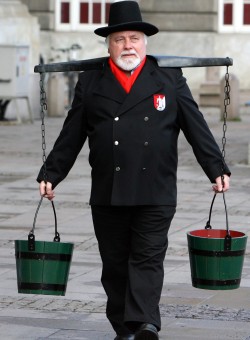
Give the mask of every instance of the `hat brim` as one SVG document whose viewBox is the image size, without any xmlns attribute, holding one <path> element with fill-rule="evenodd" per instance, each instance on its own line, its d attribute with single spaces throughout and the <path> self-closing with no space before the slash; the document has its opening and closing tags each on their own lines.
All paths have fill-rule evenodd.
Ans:
<svg viewBox="0 0 250 340">
<path fill-rule="evenodd" d="M 103 37 L 106 37 L 110 34 L 116 32 L 128 30 L 144 32 L 147 36 L 151 36 L 159 32 L 158 28 L 155 26 L 149 23 L 141 22 L 127 22 L 129 23 L 125 23 L 116 25 L 98 28 L 93 32 L 96 34 Z"/>
</svg>

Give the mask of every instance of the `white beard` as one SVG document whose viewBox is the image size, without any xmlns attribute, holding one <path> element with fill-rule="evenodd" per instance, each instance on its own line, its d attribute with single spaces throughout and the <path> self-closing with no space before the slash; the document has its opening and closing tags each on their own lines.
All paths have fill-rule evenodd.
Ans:
<svg viewBox="0 0 250 340">
<path fill-rule="evenodd" d="M 140 64 L 141 60 L 138 54 L 133 50 L 132 51 L 126 52 L 122 52 L 120 56 L 115 61 L 118 67 L 125 71 L 131 71 L 137 67 Z M 129 54 L 133 54 L 137 57 L 136 58 L 133 56 L 130 58 L 123 59 L 122 57 L 123 55 L 127 55 Z"/>
</svg>

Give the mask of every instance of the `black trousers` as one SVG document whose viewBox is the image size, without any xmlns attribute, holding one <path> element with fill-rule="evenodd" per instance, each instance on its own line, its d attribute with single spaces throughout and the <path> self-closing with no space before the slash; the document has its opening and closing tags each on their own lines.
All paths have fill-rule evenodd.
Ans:
<svg viewBox="0 0 250 340">
<path fill-rule="evenodd" d="M 159 308 L 159 302 L 163 285 L 164 273 L 163 263 L 168 245 L 168 231 L 173 217 L 175 213 L 175 207 L 169 206 L 92 206 L 92 215 L 95 232 L 98 242 L 103 265 L 101 281 L 107 295 L 107 306 L 106 311 L 107 317 L 116 333 L 120 335 L 124 335 L 135 331 L 138 325 L 142 323 L 153 323 L 160 331 L 161 323 Z"/>
</svg>

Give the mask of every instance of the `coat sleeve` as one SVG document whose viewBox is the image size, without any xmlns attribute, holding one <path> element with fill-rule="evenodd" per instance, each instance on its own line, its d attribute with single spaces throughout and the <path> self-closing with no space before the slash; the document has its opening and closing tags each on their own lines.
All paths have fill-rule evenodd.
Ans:
<svg viewBox="0 0 250 340">
<path fill-rule="evenodd" d="M 182 75 L 181 69 L 177 77 L 177 94 L 178 116 L 180 126 L 187 140 L 191 145 L 196 158 L 199 163 L 211 182 L 214 182 L 216 178 L 224 174 L 231 175 L 230 171 L 228 167 L 225 163 L 218 145 L 215 140 L 202 114 L 199 110 L 197 105 L 193 98 L 185 79 Z"/>
<path fill-rule="evenodd" d="M 67 176 L 87 138 L 86 125 L 86 115 L 84 111 L 84 102 L 83 87 L 79 79 L 75 89 L 75 94 L 72 105 L 65 120 L 61 131 L 53 147 L 46 160 L 46 180 L 52 183 L 52 187 L 54 188 Z M 37 177 L 37 181 L 40 182 L 44 179 L 44 165 L 43 165 Z"/>
</svg>

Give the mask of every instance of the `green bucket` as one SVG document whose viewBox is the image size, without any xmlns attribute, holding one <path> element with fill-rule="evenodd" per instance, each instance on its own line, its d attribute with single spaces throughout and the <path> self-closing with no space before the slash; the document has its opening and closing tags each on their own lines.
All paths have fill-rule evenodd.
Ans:
<svg viewBox="0 0 250 340">
<path fill-rule="evenodd" d="M 18 293 L 53 295 L 65 295 L 69 273 L 73 249 L 73 244 L 57 242 L 35 241 L 35 251 L 29 250 L 29 241 L 15 240 L 15 246 L 16 264 Z"/>
<path fill-rule="evenodd" d="M 28 234 L 28 240 L 15 240 L 15 251 L 16 263 L 17 281 L 18 293 L 50 295 L 65 295 L 66 291 L 72 256 L 74 247 L 73 243 L 64 243 L 60 242 L 60 236 L 57 230 L 57 224 L 55 211 L 53 202 L 51 202 L 54 211 L 55 221 L 55 236 L 53 242 L 35 240 L 34 232 L 36 217 L 42 200 L 41 198 L 36 214 L 32 231 Z"/>
<path fill-rule="evenodd" d="M 244 260 L 244 256 L 247 242 L 247 236 L 242 232 L 230 230 L 228 228 L 227 210 L 226 214 L 227 230 L 215 229 L 211 228 L 210 223 L 212 208 L 214 200 L 213 199 L 208 222 L 205 229 L 192 231 L 187 233 L 192 285 L 197 288 L 215 290 L 226 290 L 239 288 L 240 284 Z"/>
<path fill-rule="evenodd" d="M 225 238 L 227 234 L 226 230 L 201 229 L 187 233 L 192 283 L 194 287 L 203 289 L 222 290 L 234 289 L 239 288 L 240 284 L 245 252 L 247 240 L 247 237 L 244 233 L 236 231 L 230 231 L 231 241 L 231 250 L 225 250 Z"/>
</svg>

